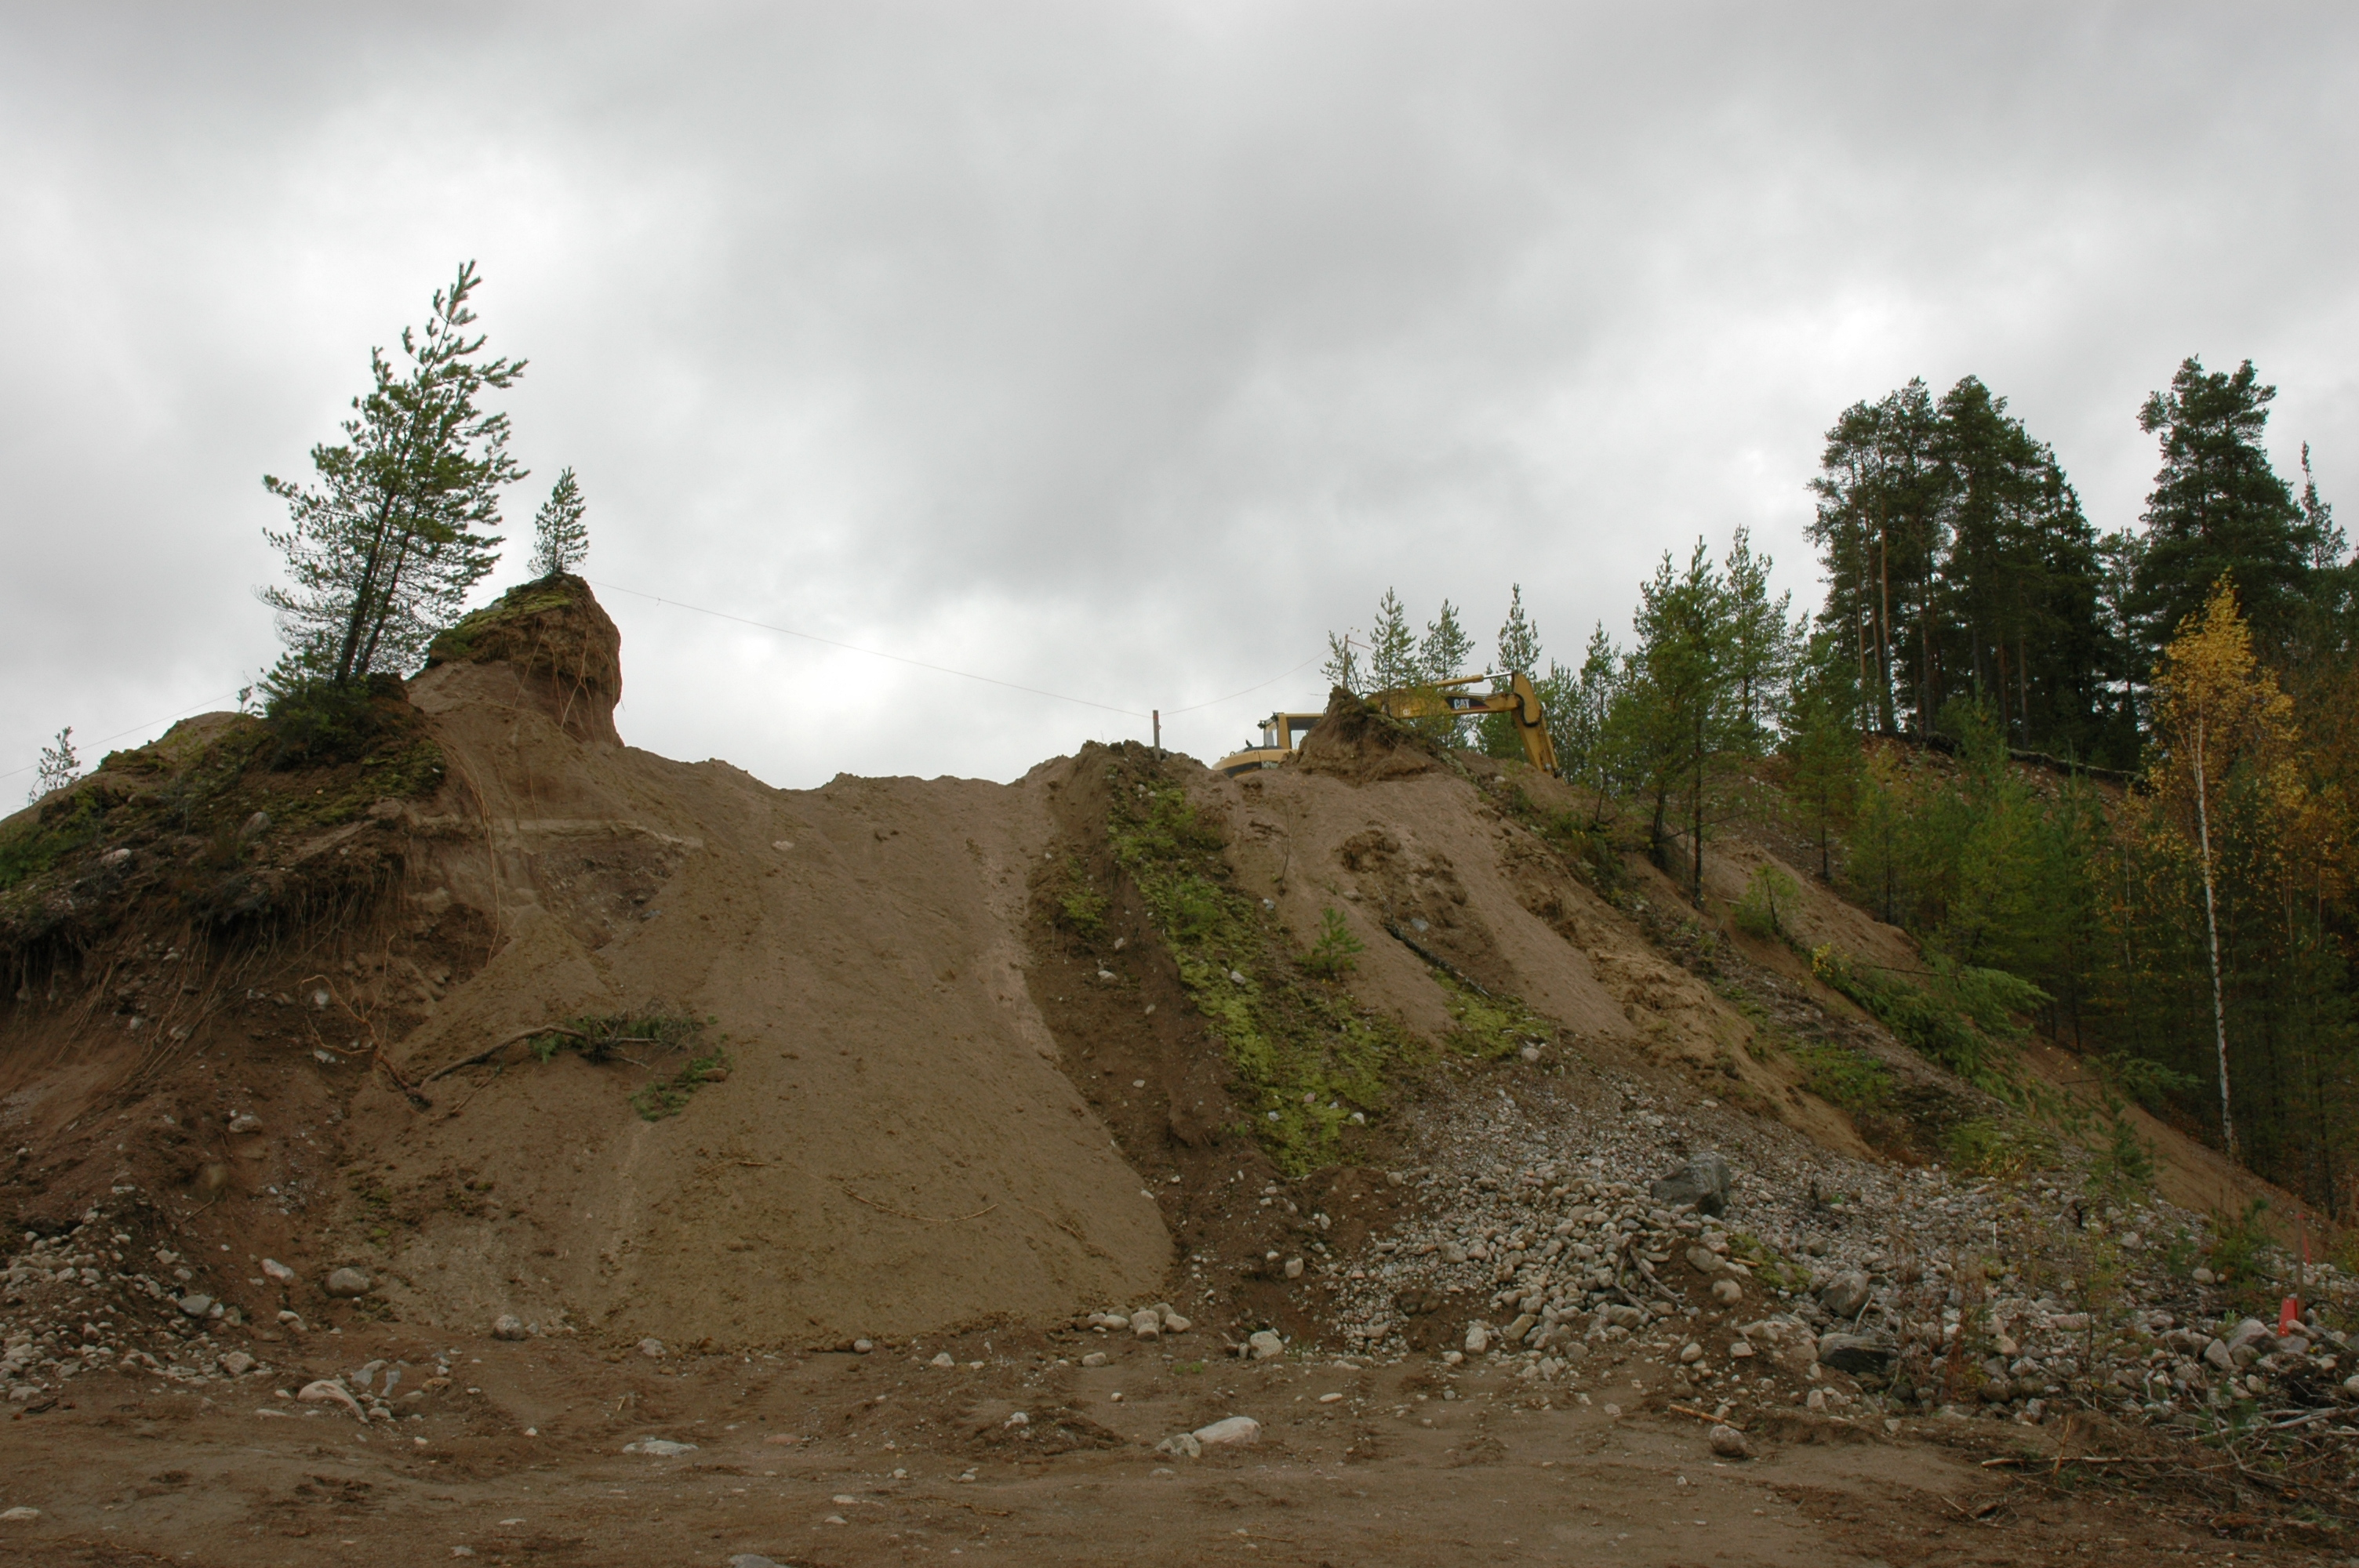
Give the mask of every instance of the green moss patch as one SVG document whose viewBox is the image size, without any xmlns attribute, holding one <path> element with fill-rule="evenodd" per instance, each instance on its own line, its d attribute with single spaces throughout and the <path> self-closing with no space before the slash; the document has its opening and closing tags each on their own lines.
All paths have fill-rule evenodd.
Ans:
<svg viewBox="0 0 2359 1568">
<path fill-rule="evenodd" d="M 1481 1060 L 1497 1060 L 1527 1045 L 1545 1045 L 1555 1038 L 1557 1026 L 1510 994 L 1480 990 L 1462 978 L 1436 968 L 1434 975 L 1446 992 L 1452 1025 L 1444 1038 L 1452 1048 Z"/>
<path fill-rule="evenodd" d="M 1189 802 L 1183 791 L 1144 757 L 1124 754 L 1110 764 L 1109 837 L 1116 860 L 1136 886 L 1177 966 L 1182 985 L 1225 1049 L 1233 1071 L 1236 1101 L 1250 1111 L 1250 1131 L 1282 1172 L 1296 1175 L 1343 1158 L 1352 1115 L 1375 1116 L 1391 1101 L 1400 1076 L 1430 1059 L 1430 1051 L 1394 1021 L 1360 1008 L 1337 984 L 1313 977 L 1286 927 L 1256 899 L 1232 886 L 1220 830 Z"/>
<path fill-rule="evenodd" d="M 429 648 L 426 668 L 443 664 L 465 663 L 475 657 L 479 648 L 495 642 L 496 634 L 514 624 L 540 614 L 574 610 L 590 598 L 587 588 L 577 579 L 558 575 L 512 589 L 493 603 L 473 611 L 435 637 Z"/>
</svg>

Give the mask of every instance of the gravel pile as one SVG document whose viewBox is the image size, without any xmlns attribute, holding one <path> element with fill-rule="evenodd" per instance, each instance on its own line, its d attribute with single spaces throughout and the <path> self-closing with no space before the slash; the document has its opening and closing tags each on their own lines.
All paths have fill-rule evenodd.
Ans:
<svg viewBox="0 0 2359 1568">
<path fill-rule="evenodd" d="M 1427 1350 L 1448 1363 L 1516 1368 L 1538 1394 L 1587 1398 L 1629 1361 L 1660 1362 L 1671 1394 L 1712 1395 L 1718 1413 L 1771 1404 L 1891 1415 L 1980 1412 L 2037 1422 L 2065 1409 L 2101 1408 L 2116 1416 L 2204 1427 L 2224 1414 L 2299 1422 L 2321 1433 L 2359 1427 L 2359 1357 L 2343 1331 L 2359 1310 L 2359 1286 L 2332 1266 L 2310 1267 L 2299 1316 L 2285 1327 L 2233 1310 L 2236 1291 L 2206 1270 L 2206 1220 L 2141 1193 L 2090 1186 L 2082 1175 L 2051 1170 L 2005 1182 L 1847 1158 L 1704 1098 L 1681 1106 L 1625 1078 L 1576 1097 L 1561 1078 L 1518 1073 L 1504 1087 L 1444 1096 L 1424 1130 L 1432 1162 L 1402 1174 L 1422 1197 L 1420 1217 L 1347 1257 L 1306 1227 L 1307 1275 L 1353 1348 L 1392 1357 Z M 2291 1294 L 2299 1283 L 2289 1259 L 2265 1258 Z"/>
<path fill-rule="evenodd" d="M 25 1231 L 0 1277 L 0 1398 L 17 1410 L 47 1408 L 79 1377 L 106 1368 L 179 1384 L 223 1383 L 272 1370 L 221 1336 L 245 1323 L 241 1310 L 220 1301 L 216 1260 L 144 1243 L 136 1193 L 118 1188 L 119 1211 L 88 1210 L 72 1228 L 52 1237 Z"/>
</svg>

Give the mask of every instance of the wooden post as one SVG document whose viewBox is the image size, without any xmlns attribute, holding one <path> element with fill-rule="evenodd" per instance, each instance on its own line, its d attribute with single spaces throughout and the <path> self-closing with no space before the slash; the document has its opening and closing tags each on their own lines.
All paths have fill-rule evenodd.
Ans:
<svg viewBox="0 0 2359 1568">
<path fill-rule="evenodd" d="M 1153 748 L 1158 758 L 1161 753 L 1159 708 L 1152 711 L 1153 731 Z"/>
</svg>

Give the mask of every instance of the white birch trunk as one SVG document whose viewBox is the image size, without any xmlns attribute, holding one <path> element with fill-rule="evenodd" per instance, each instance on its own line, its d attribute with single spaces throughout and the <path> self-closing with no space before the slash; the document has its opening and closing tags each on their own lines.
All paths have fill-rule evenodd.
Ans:
<svg viewBox="0 0 2359 1568">
<path fill-rule="evenodd" d="M 2232 1160 L 2236 1154 L 2230 1101 L 2230 1087 L 2219 944 L 2216 922 L 2213 871 L 2208 835 L 2208 778 L 2206 771 L 2204 721 L 2199 716 L 2196 727 L 2196 777 L 2200 850 L 2203 881 L 2224 1149 Z"/>
</svg>

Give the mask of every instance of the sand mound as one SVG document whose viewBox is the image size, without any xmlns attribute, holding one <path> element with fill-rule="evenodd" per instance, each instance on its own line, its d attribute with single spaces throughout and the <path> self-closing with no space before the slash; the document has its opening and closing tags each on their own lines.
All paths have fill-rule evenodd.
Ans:
<svg viewBox="0 0 2359 1568">
<path fill-rule="evenodd" d="M 842 779 L 818 792 L 778 792 L 723 763 L 681 764 L 604 741 L 618 679 L 611 622 L 549 604 L 563 584 L 528 588 L 524 625 L 481 627 L 471 656 L 430 667 L 412 687 L 461 784 L 419 816 L 408 897 L 424 913 L 463 904 L 492 917 L 497 946 L 391 1054 L 412 1083 L 497 1041 L 546 1023 L 653 1011 L 711 1021 L 694 1050 L 723 1054 L 725 1077 L 699 1083 L 679 1113 L 651 1122 L 630 1103 L 647 1070 L 561 1053 L 473 1068 L 435 1083 L 436 1109 L 413 1117 L 389 1090 L 355 1110 L 385 1128 L 381 1162 L 387 1185 L 492 1195 L 502 1226 L 429 1207 L 388 1260 L 424 1312 L 462 1319 L 560 1312 L 631 1335 L 764 1342 L 885 1335 L 999 1314 L 1035 1317 L 1149 1292 L 1168 1261 L 1160 1219 L 1065 1077 L 1027 988 L 1020 933 L 1027 866 L 1049 833 L 1039 784 Z"/>
<path fill-rule="evenodd" d="M 1444 749 L 1406 723 L 1386 716 L 1347 690 L 1336 687 L 1319 723 L 1305 737 L 1291 765 L 1300 770 L 1364 784 L 1425 773 L 1448 765 Z"/>
</svg>

